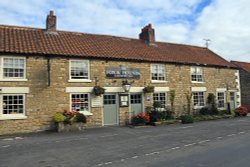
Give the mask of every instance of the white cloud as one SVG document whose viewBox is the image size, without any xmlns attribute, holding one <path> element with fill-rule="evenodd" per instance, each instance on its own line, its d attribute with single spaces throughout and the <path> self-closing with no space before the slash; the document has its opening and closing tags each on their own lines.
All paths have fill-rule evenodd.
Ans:
<svg viewBox="0 0 250 167">
<path fill-rule="evenodd" d="M 187 0 L 183 1 L 177 0 L 122 0 L 124 1 L 116 0 L 62 0 L 58 1 L 42 0 L 31 1 L 29 0 L 16 0 L 6 1 L 0 0 L 0 24 L 5 24 L 20 25 L 44 28 L 46 16 L 50 9 L 54 9 L 57 16 L 57 25 L 58 29 L 70 31 L 76 31 L 90 33 L 105 34 L 138 38 L 141 28 L 147 24 L 152 23 L 155 30 L 157 41 L 173 42 L 204 46 L 203 38 L 207 38 L 211 39 L 210 49 L 227 59 L 232 59 L 236 60 L 249 61 L 248 54 L 250 54 L 250 23 L 248 18 L 250 14 L 248 8 L 250 5 L 250 1 L 246 0 L 215 0 L 200 13 L 198 14 L 194 12 L 201 2 L 204 2 L 208 0 Z"/>
<path fill-rule="evenodd" d="M 250 1 L 246 0 L 217 0 L 205 9 L 197 21 L 197 26 L 192 32 L 191 39 L 190 43 L 201 44 L 201 39 L 206 38 L 211 39 L 211 43 L 210 48 L 211 49 L 220 55 L 229 60 L 239 60 L 246 61 L 250 62 L 250 28 L 249 30 L 250 25 L 249 18 L 250 12 L 249 8 L 250 4 Z"/>
</svg>

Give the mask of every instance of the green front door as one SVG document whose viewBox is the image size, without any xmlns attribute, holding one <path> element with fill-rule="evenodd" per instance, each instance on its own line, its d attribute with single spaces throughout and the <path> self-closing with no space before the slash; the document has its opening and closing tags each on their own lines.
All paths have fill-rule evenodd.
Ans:
<svg viewBox="0 0 250 167">
<path fill-rule="evenodd" d="M 143 112 L 142 103 L 142 94 L 138 93 L 135 93 L 130 95 L 130 99 L 131 111 L 132 115 L 135 115 L 141 112 Z"/>
<path fill-rule="evenodd" d="M 117 98 L 116 94 L 104 94 L 104 108 L 103 112 L 104 118 L 104 125 L 117 125 L 118 123 L 118 113 L 117 102 Z"/>
</svg>

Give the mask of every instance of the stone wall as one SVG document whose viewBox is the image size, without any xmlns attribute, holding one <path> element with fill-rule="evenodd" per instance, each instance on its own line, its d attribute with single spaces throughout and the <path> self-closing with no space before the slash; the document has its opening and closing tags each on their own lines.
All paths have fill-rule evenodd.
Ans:
<svg viewBox="0 0 250 167">
<path fill-rule="evenodd" d="M 56 112 L 61 112 L 70 108 L 69 103 L 70 100 L 69 93 L 66 93 L 66 87 L 91 87 L 95 86 L 95 77 L 99 80 L 98 85 L 105 87 L 121 87 L 122 79 L 107 79 L 105 76 L 105 67 L 117 67 L 121 65 L 127 66 L 129 68 L 140 68 L 141 76 L 139 80 L 133 79 L 128 82 L 133 81 L 132 87 L 143 87 L 146 85 L 153 85 L 156 87 L 167 87 L 176 91 L 175 107 L 178 112 L 182 112 L 183 107 L 186 103 L 185 93 L 191 92 L 191 87 L 207 87 L 207 93 L 215 93 L 217 88 L 225 88 L 236 89 L 235 76 L 236 70 L 207 67 L 203 67 L 205 82 L 197 84 L 191 82 L 190 70 L 190 66 L 186 65 L 182 65 L 166 64 L 167 78 L 167 83 L 151 83 L 150 74 L 150 63 L 140 62 L 127 62 L 103 60 L 90 60 L 90 79 L 93 81 L 89 83 L 69 82 L 69 58 L 51 57 L 50 61 L 51 65 L 50 82 L 50 87 L 48 84 L 47 60 L 45 57 L 37 56 L 31 56 L 26 59 L 27 75 L 28 81 L 22 82 L 0 82 L 1 87 L 29 87 L 30 92 L 26 96 L 26 105 L 25 103 L 27 119 L 17 120 L 0 120 L 0 134 L 1 134 L 43 131 L 53 128 L 52 115 Z M 90 108 L 93 115 L 87 117 L 87 126 L 92 127 L 103 126 L 103 107 L 97 107 L 95 108 Z M 129 107 L 119 108 L 120 125 L 124 125 Z M 145 106 L 147 106 L 146 102 L 144 100 Z M 170 104 L 168 97 L 168 104 Z"/>
<path fill-rule="evenodd" d="M 241 99 L 242 105 L 246 105 L 250 111 L 250 73 L 244 70 L 240 70 L 240 76 L 241 92 Z"/>
</svg>

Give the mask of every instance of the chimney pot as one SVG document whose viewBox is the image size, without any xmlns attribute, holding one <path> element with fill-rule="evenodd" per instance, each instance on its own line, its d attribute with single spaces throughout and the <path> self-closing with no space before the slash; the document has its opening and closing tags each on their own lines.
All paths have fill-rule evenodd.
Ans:
<svg viewBox="0 0 250 167">
<path fill-rule="evenodd" d="M 54 11 L 52 10 L 50 10 L 50 16 L 53 16 L 54 15 Z"/>
</svg>

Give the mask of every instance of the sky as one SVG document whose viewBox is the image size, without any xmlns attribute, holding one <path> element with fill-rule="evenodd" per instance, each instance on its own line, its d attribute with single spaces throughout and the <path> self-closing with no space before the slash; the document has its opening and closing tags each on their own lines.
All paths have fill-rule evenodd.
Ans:
<svg viewBox="0 0 250 167">
<path fill-rule="evenodd" d="M 45 28 L 45 20 L 50 10 L 54 10 L 54 12 L 57 17 L 57 30 L 72 31 L 95 34 L 103 34 L 133 38 L 138 38 L 138 35 L 144 26 L 151 23 L 155 31 L 156 41 L 186 44 L 191 45 L 201 46 L 205 47 L 205 39 L 209 39 L 209 49 L 218 54 L 226 60 L 233 60 L 250 62 L 250 12 L 249 8 L 250 4 L 250 0 L 156 0 L 8 0 L 0 0 L 0 24 Z"/>
</svg>

